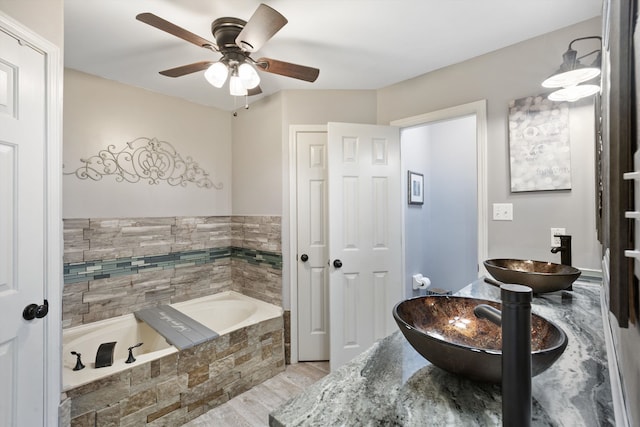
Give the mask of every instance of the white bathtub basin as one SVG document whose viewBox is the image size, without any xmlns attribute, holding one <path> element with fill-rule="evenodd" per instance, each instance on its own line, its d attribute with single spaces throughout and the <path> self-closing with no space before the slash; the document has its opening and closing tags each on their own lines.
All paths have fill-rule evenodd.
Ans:
<svg viewBox="0 0 640 427">
<path fill-rule="evenodd" d="M 237 329 L 266 320 L 281 316 L 283 312 L 282 308 L 244 295 L 233 291 L 226 291 L 217 294 L 173 304 L 171 306 L 218 333 L 220 336 Z"/>
<path fill-rule="evenodd" d="M 67 390 L 118 372 L 135 365 L 159 358 L 177 351 L 175 347 L 168 344 L 165 339 L 145 323 L 137 320 L 132 313 L 105 320 L 63 330 L 63 390 Z M 95 369 L 94 365 L 96 353 L 100 344 L 113 341 L 117 342 L 114 351 L 114 362 L 112 366 Z M 143 342 L 142 346 L 134 349 L 135 363 L 131 364 L 124 363 L 128 355 L 128 347 Z M 86 367 L 78 371 L 73 371 L 76 361 L 76 356 L 71 354 L 71 350 L 81 354 L 82 361 Z"/>
</svg>

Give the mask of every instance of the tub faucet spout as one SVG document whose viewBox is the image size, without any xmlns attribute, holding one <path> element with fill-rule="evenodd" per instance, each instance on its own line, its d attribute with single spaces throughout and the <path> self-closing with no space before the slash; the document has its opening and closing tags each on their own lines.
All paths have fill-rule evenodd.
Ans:
<svg viewBox="0 0 640 427">
<path fill-rule="evenodd" d="M 100 344 L 96 354 L 95 364 L 95 368 L 105 367 L 113 365 L 114 347 L 115 349 L 116 342 L 110 342 L 108 343 L 104 343 Z"/>
<path fill-rule="evenodd" d="M 531 336 L 531 311 L 532 289 L 523 285 L 503 284 L 501 288 L 502 312 L 488 305 L 482 304 L 474 307 L 474 314 L 479 318 L 484 318 L 501 326 L 502 331 L 502 426 L 516 426 L 529 427 L 531 423 L 532 393 Z"/>
</svg>

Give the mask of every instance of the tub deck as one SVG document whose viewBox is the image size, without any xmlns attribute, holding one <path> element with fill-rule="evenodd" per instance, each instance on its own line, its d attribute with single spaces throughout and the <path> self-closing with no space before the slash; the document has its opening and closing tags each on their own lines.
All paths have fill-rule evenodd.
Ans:
<svg viewBox="0 0 640 427">
<path fill-rule="evenodd" d="M 181 350 L 190 348 L 207 341 L 217 338 L 219 334 L 172 307 L 168 305 L 161 305 L 161 306 L 144 309 L 134 313 L 136 318 L 143 321 L 165 338 L 167 342 Z"/>
</svg>

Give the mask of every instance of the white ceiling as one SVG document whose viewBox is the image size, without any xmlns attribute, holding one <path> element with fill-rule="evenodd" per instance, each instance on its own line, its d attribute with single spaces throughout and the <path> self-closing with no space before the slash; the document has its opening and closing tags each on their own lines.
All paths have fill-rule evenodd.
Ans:
<svg viewBox="0 0 640 427">
<path fill-rule="evenodd" d="M 311 83 L 261 72 L 263 95 L 250 97 L 250 101 L 286 89 L 377 89 L 600 15 L 603 0 L 264 0 L 267 4 L 284 15 L 290 22 L 251 57 L 266 57 L 319 68 L 321 73 L 315 83 Z M 215 41 L 210 31 L 210 24 L 216 18 L 230 16 L 248 20 L 261 1 L 257 0 L 65 0 L 65 66 L 116 81 L 230 111 L 244 104 L 244 99 L 230 96 L 227 87 L 216 89 L 207 83 L 201 72 L 177 78 L 161 76 L 159 71 L 199 61 L 219 59 L 220 54 L 196 46 L 136 20 L 135 16 L 142 12 L 151 12 L 208 40 Z"/>
</svg>

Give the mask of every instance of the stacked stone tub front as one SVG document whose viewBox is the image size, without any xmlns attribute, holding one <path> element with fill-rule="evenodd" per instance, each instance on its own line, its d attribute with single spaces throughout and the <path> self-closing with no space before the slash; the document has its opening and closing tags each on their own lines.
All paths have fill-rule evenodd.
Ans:
<svg viewBox="0 0 640 427">
<path fill-rule="evenodd" d="M 283 316 L 281 308 L 231 291 L 170 305 L 218 334 L 218 337 L 182 350 L 168 344 L 163 336 L 131 314 L 63 330 L 63 388 L 70 402 L 71 426 L 132 426 L 181 425 L 284 370 Z M 100 343 L 117 341 L 112 366 L 94 369 L 95 354 Z M 70 351 L 81 353 L 85 369 L 74 371 L 76 358 Z M 128 348 L 140 342 L 144 344 L 134 349 L 135 362 L 127 364 Z"/>
</svg>

